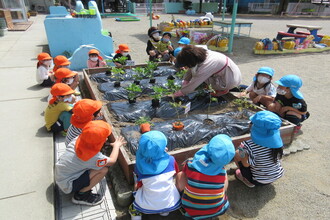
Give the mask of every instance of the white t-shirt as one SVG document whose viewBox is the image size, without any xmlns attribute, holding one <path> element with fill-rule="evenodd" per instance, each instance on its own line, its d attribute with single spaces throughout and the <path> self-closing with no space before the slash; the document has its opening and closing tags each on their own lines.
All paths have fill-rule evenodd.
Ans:
<svg viewBox="0 0 330 220">
<path fill-rule="evenodd" d="M 105 166 L 110 159 L 110 158 L 106 156 L 99 152 L 93 157 L 87 161 L 84 161 L 78 158 L 75 152 L 74 146 L 78 137 L 73 139 L 67 147 L 63 155 L 60 157 L 55 166 L 55 180 L 57 184 L 62 191 L 67 194 L 71 193 L 72 189 L 72 185 L 73 181 L 77 179 L 87 170 L 99 170 Z"/>
<path fill-rule="evenodd" d="M 259 88 L 254 87 L 254 82 L 252 82 L 246 89 L 246 91 L 250 92 L 252 91 L 256 93 L 258 95 L 265 95 L 273 97 L 277 96 L 276 95 L 276 88 L 272 83 L 268 84 L 265 88 L 257 89 Z"/>
<path fill-rule="evenodd" d="M 36 80 L 38 84 L 42 84 L 43 81 L 47 79 L 48 79 L 48 73 L 49 69 L 43 65 L 41 65 L 37 68 L 36 75 Z"/>
</svg>

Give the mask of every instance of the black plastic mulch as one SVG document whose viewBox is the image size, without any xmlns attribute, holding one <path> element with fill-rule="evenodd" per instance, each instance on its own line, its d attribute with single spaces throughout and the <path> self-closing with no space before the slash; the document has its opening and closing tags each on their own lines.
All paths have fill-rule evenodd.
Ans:
<svg viewBox="0 0 330 220">
<path fill-rule="evenodd" d="M 206 143 L 213 137 L 218 134 L 226 134 L 232 137 L 238 136 L 249 133 L 249 117 L 255 113 L 251 111 L 245 110 L 241 112 L 234 112 L 216 115 L 209 115 L 209 118 L 215 122 L 211 125 L 203 122 L 208 116 L 204 114 L 200 114 L 191 116 L 180 120 L 185 124 L 184 130 L 180 131 L 174 131 L 172 128 L 172 123 L 176 120 L 170 120 L 162 122 L 157 122 L 152 126 L 152 130 L 157 130 L 163 132 L 168 139 L 168 143 L 167 147 L 169 151 L 171 151 L 176 148 L 184 148 L 199 144 Z M 132 155 L 135 155 L 137 149 L 140 136 L 139 126 L 128 126 L 120 130 L 127 141 L 127 145 Z"/>
</svg>

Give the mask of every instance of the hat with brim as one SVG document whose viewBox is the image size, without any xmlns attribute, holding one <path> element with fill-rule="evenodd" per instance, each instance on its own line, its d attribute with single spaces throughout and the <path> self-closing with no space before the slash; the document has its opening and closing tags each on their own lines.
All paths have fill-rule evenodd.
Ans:
<svg viewBox="0 0 330 220">
<path fill-rule="evenodd" d="M 56 70 L 54 75 L 56 79 L 57 84 L 58 83 L 62 81 L 62 79 L 67 78 L 73 77 L 73 76 L 77 75 L 77 72 L 71 71 L 70 69 L 66 68 L 58 68 L 60 69 Z"/>
<path fill-rule="evenodd" d="M 154 175 L 159 174 L 165 170 L 168 165 L 170 160 L 170 156 L 164 151 L 167 145 L 167 138 L 162 132 L 158 131 L 150 131 L 143 134 L 140 139 L 139 143 L 139 147 L 136 153 L 136 166 L 138 170 L 141 174 L 148 175 Z"/>
<path fill-rule="evenodd" d="M 195 169 L 204 174 L 213 176 L 219 174 L 225 165 L 229 163 L 233 158 L 235 154 L 235 149 L 231 139 L 228 135 L 220 134 L 212 138 L 208 144 L 203 147 L 197 152 L 195 154 L 193 160 L 191 164 Z"/>
<path fill-rule="evenodd" d="M 75 92 L 71 87 L 64 83 L 55 83 L 51 88 L 50 92 L 53 97 L 49 100 L 49 104 L 53 104 L 57 99 L 58 96 L 65 96 L 73 94 Z"/>
<path fill-rule="evenodd" d="M 98 59 L 103 60 L 103 59 L 100 55 L 99 51 L 95 49 L 91 49 L 88 54 L 91 55 L 97 55 L 98 57 Z"/>
<path fill-rule="evenodd" d="M 150 38 L 153 34 L 158 33 L 159 33 L 160 35 L 161 31 L 157 29 L 158 30 L 154 30 L 150 32 L 149 36 Z"/>
<path fill-rule="evenodd" d="M 190 43 L 190 39 L 186 37 L 181 37 L 178 43 L 178 44 L 189 45 Z"/>
<path fill-rule="evenodd" d="M 82 132 L 77 139 L 75 145 L 75 151 L 78 158 L 84 161 L 87 161 L 93 157 L 99 152 L 106 141 L 108 136 L 111 134 L 111 126 L 107 123 L 101 120 L 94 120 L 96 121 L 91 121 L 87 123 L 85 127 L 83 128 Z"/>
<path fill-rule="evenodd" d="M 273 77 L 274 73 L 274 69 L 273 69 L 269 67 L 261 67 L 257 72 L 257 74 L 265 74 L 271 76 L 269 77 Z M 256 81 L 257 79 L 257 77 L 254 77 L 253 80 Z"/>
<path fill-rule="evenodd" d="M 82 128 L 90 121 L 94 118 L 94 113 L 101 109 L 102 105 L 102 102 L 97 100 L 87 99 L 82 99 L 77 102 L 72 109 L 73 113 L 70 120 L 71 124 L 78 128 Z"/>
<path fill-rule="evenodd" d="M 252 121 L 251 133 L 251 137 L 253 142 L 264 147 L 273 148 L 281 148 L 283 145 L 279 130 L 282 122 L 279 116 L 278 117 L 275 113 L 268 111 L 260 111 L 250 117 L 251 123 Z"/>
<path fill-rule="evenodd" d="M 283 77 L 279 80 L 274 82 L 281 86 L 290 88 L 290 90 L 293 96 L 299 99 L 304 99 L 303 95 L 299 90 L 302 85 L 302 81 L 299 76 L 293 75 L 287 75 Z"/>
<path fill-rule="evenodd" d="M 66 57 L 62 55 L 59 55 L 55 57 L 54 60 L 54 64 L 57 66 L 66 66 L 71 64 L 71 63 Z"/>
</svg>

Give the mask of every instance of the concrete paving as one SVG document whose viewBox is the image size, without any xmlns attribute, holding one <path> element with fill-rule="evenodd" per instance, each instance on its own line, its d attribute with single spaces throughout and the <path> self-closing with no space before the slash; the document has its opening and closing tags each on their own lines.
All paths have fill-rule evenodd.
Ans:
<svg viewBox="0 0 330 220">
<path fill-rule="evenodd" d="M 30 18 L 34 23 L 26 32 L 6 32 L 5 36 L 0 38 L 0 109 L 1 131 L 0 143 L 1 147 L 0 161 L 2 170 L 0 181 L 0 219 L 54 219 L 53 192 L 53 184 L 54 180 L 53 171 L 53 136 L 44 129 L 44 119 L 42 114 L 47 105 L 44 98 L 49 94 L 49 89 L 43 89 L 36 85 L 35 73 L 36 71 L 36 60 L 37 54 L 43 51 L 43 45 L 47 44 L 43 23 L 44 15 Z"/>
</svg>

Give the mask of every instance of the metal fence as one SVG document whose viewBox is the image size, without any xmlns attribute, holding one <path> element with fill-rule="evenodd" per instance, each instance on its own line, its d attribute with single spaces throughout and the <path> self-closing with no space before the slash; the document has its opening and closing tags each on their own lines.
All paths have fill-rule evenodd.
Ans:
<svg viewBox="0 0 330 220">
<path fill-rule="evenodd" d="M 136 13 L 149 13 L 150 8 L 150 4 L 148 3 L 136 3 L 136 9 L 135 7 Z M 152 3 L 152 11 L 155 13 L 164 13 L 165 9 L 164 4 L 162 3 Z"/>
<path fill-rule="evenodd" d="M 251 12 L 265 12 L 274 13 L 278 7 L 279 5 L 279 3 L 249 3 L 248 6 L 248 11 Z"/>
</svg>

